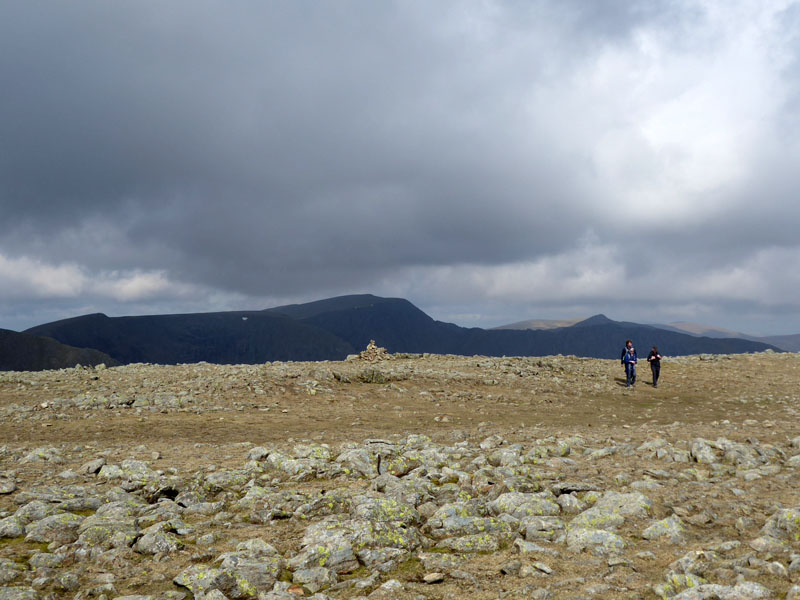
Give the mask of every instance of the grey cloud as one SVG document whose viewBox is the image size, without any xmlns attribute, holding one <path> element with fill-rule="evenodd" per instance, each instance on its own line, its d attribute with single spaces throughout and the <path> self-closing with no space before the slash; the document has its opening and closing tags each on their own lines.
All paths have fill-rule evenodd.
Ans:
<svg viewBox="0 0 800 600">
<path fill-rule="evenodd" d="M 799 215 L 791 202 L 798 178 L 789 167 L 769 166 L 749 189 L 731 191 L 727 211 L 673 227 L 657 221 L 631 227 L 607 189 L 598 189 L 591 149 L 596 132 L 585 127 L 600 109 L 583 80 L 606 49 L 628 53 L 642 30 L 657 31 L 686 54 L 715 42 L 697 34 L 710 17 L 693 2 L 504 2 L 480 4 L 405 2 L 161 2 L 56 4 L 8 3 L 0 6 L 0 176 L 0 255 L 79 263 L 92 272 L 139 269 L 166 272 L 171 280 L 257 302 L 266 297 L 315 297 L 351 291 L 371 291 L 393 271 L 468 264 L 495 265 L 536 260 L 570 251 L 590 232 L 599 243 L 619 247 L 619 259 L 633 278 L 644 274 L 666 256 L 688 274 L 731 266 L 769 244 L 792 246 Z M 790 83 L 799 55 L 796 40 L 787 46 L 786 99 L 779 123 L 796 129 L 796 86 Z M 646 179 L 659 163 L 643 144 L 626 172 Z M 781 143 L 787 166 L 797 147 Z M 625 99 L 631 90 L 621 89 L 610 95 Z M 754 199 L 768 189 L 768 200 Z"/>
</svg>

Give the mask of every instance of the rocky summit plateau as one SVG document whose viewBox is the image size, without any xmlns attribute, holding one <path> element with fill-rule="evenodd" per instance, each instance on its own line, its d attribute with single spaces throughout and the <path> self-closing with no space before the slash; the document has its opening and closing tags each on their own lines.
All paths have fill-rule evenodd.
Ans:
<svg viewBox="0 0 800 600">
<path fill-rule="evenodd" d="M 90 599 L 163 600 L 403 599 L 724 599 L 800 599 L 800 354 L 765 353 L 664 358 L 659 388 L 653 388 L 644 364 L 634 389 L 626 389 L 620 361 L 566 356 L 519 358 L 388 353 L 375 346 L 344 361 L 158 365 L 140 364 L 0 373 L 0 600 Z"/>
</svg>

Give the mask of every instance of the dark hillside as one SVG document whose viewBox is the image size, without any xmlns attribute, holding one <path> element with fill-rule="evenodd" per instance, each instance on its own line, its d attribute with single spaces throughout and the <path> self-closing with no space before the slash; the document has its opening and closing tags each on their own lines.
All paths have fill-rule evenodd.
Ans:
<svg viewBox="0 0 800 600">
<path fill-rule="evenodd" d="M 306 313 L 299 306 L 296 314 L 314 314 L 303 321 L 330 332 L 346 341 L 355 348 L 364 348 L 371 338 L 391 352 L 425 352 L 445 354 L 505 356 L 537 356 L 559 354 L 606 358 L 615 358 L 626 338 L 635 339 L 641 353 L 646 343 L 648 352 L 652 345 L 658 345 L 666 353 L 676 355 L 702 353 L 733 353 L 761 351 L 771 347 L 767 344 L 745 340 L 704 338 L 662 330 L 645 325 L 613 321 L 602 315 L 596 315 L 569 327 L 544 330 L 486 330 L 478 328 L 466 328 L 434 320 L 405 299 L 384 299 L 371 296 L 350 296 L 314 303 L 314 310 Z"/>
<path fill-rule="evenodd" d="M 371 307 L 382 304 L 389 304 L 397 302 L 407 302 L 406 300 L 391 298 L 384 298 L 368 294 L 359 294 L 336 297 L 300 304 L 287 305 L 266 309 L 262 312 L 267 312 L 285 316 L 295 319 L 308 319 L 322 314 Z"/>
<path fill-rule="evenodd" d="M 53 339 L 6 330 L 0 328 L 0 371 L 34 371 L 75 367 L 78 364 L 85 366 L 94 366 L 102 363 L 111 366 L 118 364 L 113 358 L 96 350 L 65 345 Z"/>
<path fill-rule="evenodd" d="M 51 337 L 64 344 L 101 350 L 122 363 L 139 362 L 170 364 L 204 361 L 215 363 L 256 363 L 277 360 L 339 360 L 366 347 L 371 339 L 391 352 L 502 356 L 575 355 L 585 357 L 616 358 L 626 338 L 632 338 L 644 357 L 652 344 L 658 345 L 665 355 L 705 353 L 735 353 L 761 351 L 772 347 L 764 343 L 739 339 L 716 339 L 694 336 L 634 323 L 615 322 L 602 315 L 597 315 L 569 327 L 541 330 L 527 330 L 466 328 L 433 319 L 407 300 L 366 295 L 353 295 L 265 310 L 111 318 L 101 314 L 93 314 L 34 327 L 26 333 Z"/>
<path fill-rule="evenodd" d="M 28 333 L 46 335 L 65 343 L 86 345 L 102 350 L 123 363 L 140 362 L 171 364 L 205 361 L 219 364 L 256 363 L 277 360 L 311 360 L 342 359 L 355 350 L 351 346 L 327 332 L 288 318 L 257 311 L 109 318 L 104 315 L 90 315 L 34 327 Z"/>
</svg>

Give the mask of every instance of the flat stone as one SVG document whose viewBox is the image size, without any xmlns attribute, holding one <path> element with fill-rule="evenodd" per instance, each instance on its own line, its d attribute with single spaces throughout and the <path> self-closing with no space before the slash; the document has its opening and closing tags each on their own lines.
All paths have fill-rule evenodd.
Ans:
<svg viewBox="0 0 800 600">
<path fill-rule="evenodd" d="M 427 584 L 435 584 L 443 582 L 445 578 L 444 574 L 440 572 L 427 573 L 427 574 L 423 576 L 423 582 Z"/>
</svg>

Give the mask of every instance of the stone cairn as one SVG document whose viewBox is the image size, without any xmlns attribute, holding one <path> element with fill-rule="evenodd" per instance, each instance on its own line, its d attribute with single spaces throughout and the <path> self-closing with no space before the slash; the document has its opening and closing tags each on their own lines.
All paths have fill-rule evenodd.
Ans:
<svg viewBox="0 0 800 600">
<path fill-rule="evenodd" d="M 386 360 L 390 360 L 392 357 L 383 346 L 379 348 L 374 340 L 371 339 L 365 350 L 358 354 L 359 359 L 374 362 Z"/>
</svg>

